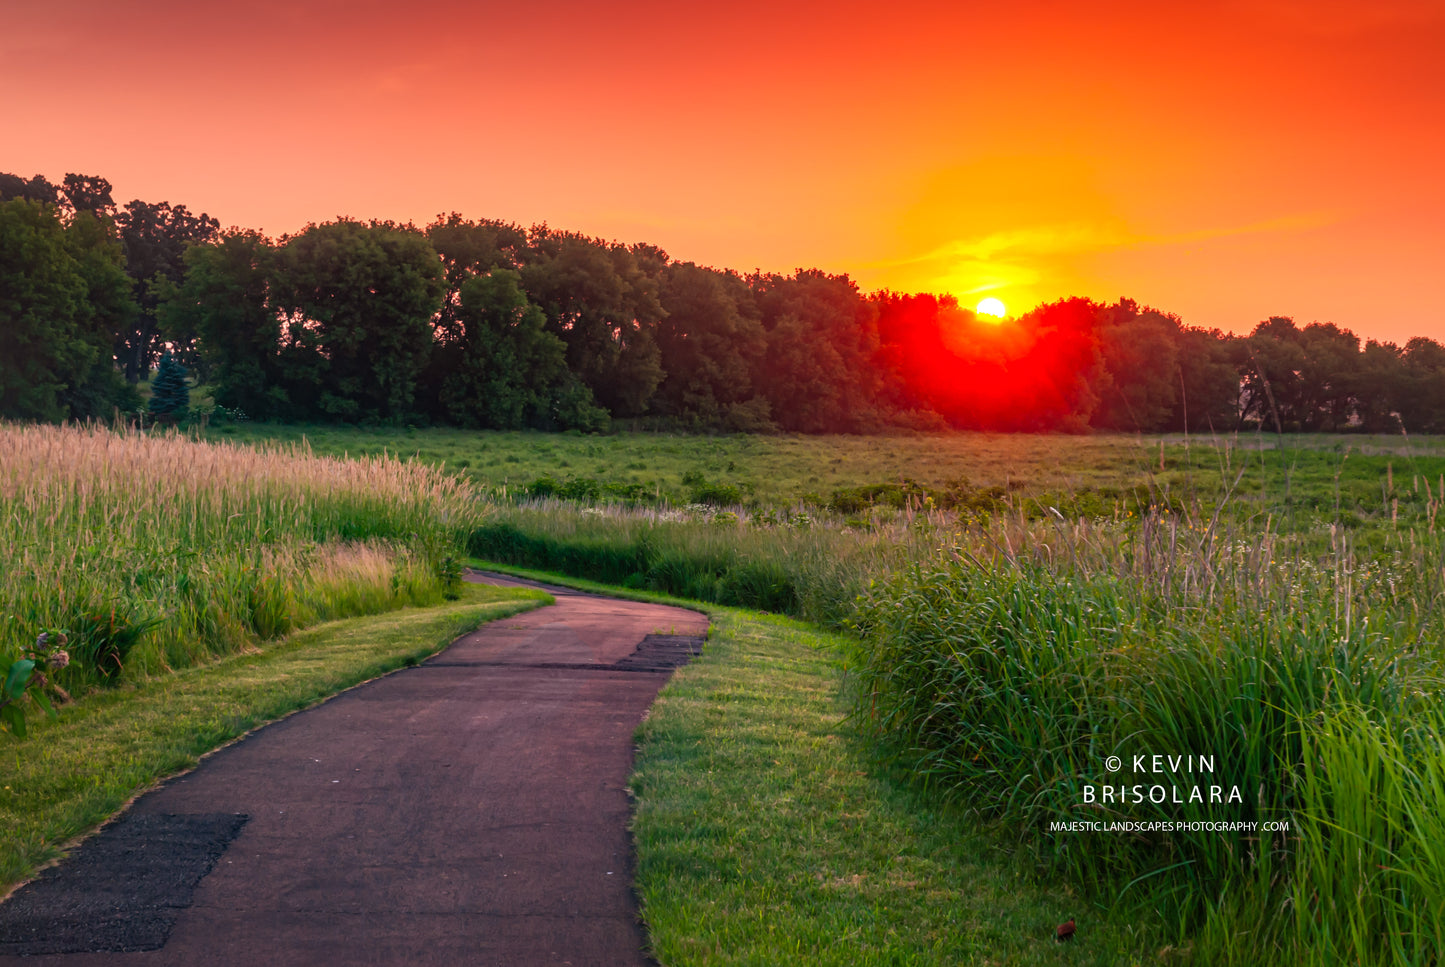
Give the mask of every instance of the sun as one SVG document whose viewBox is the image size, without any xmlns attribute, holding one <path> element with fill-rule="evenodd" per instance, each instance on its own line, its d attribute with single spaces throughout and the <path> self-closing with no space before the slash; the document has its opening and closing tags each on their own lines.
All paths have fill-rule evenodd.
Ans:
<svg viewBox="0 0 1445 967">
<path fill-rule="evenodd" d="M 982 300 L 978 303 L 975 310 L 977 314 L 991 316 L 1001 319 L 1006 315 L 1006 308 L 1003 302 L 996 298 L 990 297 Z"/>
</svg>

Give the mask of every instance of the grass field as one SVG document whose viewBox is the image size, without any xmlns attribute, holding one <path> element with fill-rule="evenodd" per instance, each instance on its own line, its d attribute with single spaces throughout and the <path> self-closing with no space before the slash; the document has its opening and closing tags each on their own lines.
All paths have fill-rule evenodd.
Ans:
<svg viewBox="0 0 1445 967">
<path fill-rule="evenodd" d="M 760 607 L 758 587 L 785 603 L 777 609 L 848 628 L 856 722 L 935 802 L 953 802 L 1014 831 L 1028 862 L 1103 899 L 1152 910 L 1152 923 L 1201 963 L 1430 963 L 1445 940 L 1445 548 L 1435 519 L 1442 496 L 1432 440 L 1378 456 L 1289 441 L 1276 450 L 1216 450 L 1215 459 L 1249 461 L 1211 492 L 1181 490 L 1176 499 L 1145 500 L 1095 516 L 1009 507 L 982 516 L 915 507 L 862 526 L 850 519 L 569 506 L 545 502 L 500 509 L 472 546 L 505 552 L 506 559 L 705 599 Z M 1225 802 L 1099 801 L 1103 787 L 1239 790 Z M 1208 775 L 1177 768 L 1112 776 L 1105 761 L 1143 754 L 1207 757 Z M 1050 823 L 1125 823 L 1121 835 L 1064 835 Z M 1149 492 L 1176 498 L 1157 470 Z M 1035 439 L 1053 451 L 1073 441 Z"/>
<path fill-rule="evenodd" d="M 1445 445 L 1434 439 L 1339 437 L 1194 438 L 923 436 L 863 438 L 560 436 L 217 427 L 210 434 L 235 441 L 307 433 L 297 458 L 345 475 L 368 466 L 447 496 L 407 501 L 405 485 L 385 508 L 342 496 L 339 509 L 275 531 L 313 554 L 379 554 L 433 595 L 445 584 L 446 560 L 464 545 L 472 554 L 648 591 L 803 618 L 843 633 L 829 638 L 796 625 L 748 626 L 760 649 L 741 648 L 720 675 L 741 689 L 711 688 L 675 741 L 705 751 L 711 724 L 748 709 L 737 729 L 767 738 L 666 772 L 669 787 L 696 781 L 696 770 L 768 773 L 762 746 L 816 728 L 793 715 L 817 688 L 769 696 L 760 678 L 798 667 L 786 638 L 835 649 L 810 672 L 851 709 L 849 740 L 913 785 L 917 798 L 892 800 L 913 817 L 961 811 L 992 831 L 966 851 L 1005 850 L 1031 883 L 1058 883 L 1089 899 L 1090 917 L 1133 924 L 1129 951 L 1153 945 L 1198 963 L 1434 964 L 1445 941 L 1445 816 L 1445 547 L 1436 520 L 1445 496 Z M 1183 785 L 1213 776 L 1241 793 L 1225 804 L 1100 800 L 1101 789 L 1119 783 Z M 823 909 L 784 929 L 760 910 L 793 888 L 777 882 L 740 894 L 730 915 L 774 924 L 777 949 L 814 949 Z M 775 853 L 755 869 L 778 868 L 816 836 L 827 807 L 776 811 Z M 1161 779 L 1104 765 L 1159 753 L 1208 757 L 1209 769 L 1172 767 Z M 752 928 L 723 937 L 678 929 L 678 962 L 723 955 Z M 1061 835 L 1050 822 L 1154 823 L 1109 835 Z M 957 853 L 914 883 L 915 889 L 957 892 L 946 867 L 967 860 Z M 29 484 L 0 492 L 38 518 L 48 507 Z M 1287 822 L 1287 828 L 1164 828 L 1158 823 Z M 166 574 L 189 538 L 172 528 L 172 550 L 148 566 Z M 709 790 L 725 816 L 749 782 Z M 772 762 L 833 761 L 825 742 Z M 721 838 L 692 846 L 717 862 L 739 841 Z M 100 502 L 69 499 L 72 514 L 118 503 L 115 494 Z M 41 548 L 45 532 L 23 523 L 21 546 Z M 144 603 L 152 585 L 129 580 L 121 592 Z M 723 885 L 679 881 L 664 893 Z M 846 661 L 843 690 L 828 667 Z M 425 526 L 397 526 L 398 512 Z M 736 811 L 722 825 L 750 822 Z"/>
<path fill-rule="evenodd" d="M 969 510 L 1015 510 L 1046 517 L 1051 506 L 1068 516 L 1106 517 L 1135 513 L 1155 502 L 1190 507 L 1203 515 L 1222 502 L 1237 519 L 1259 518 L 1256 525 L 1304 532 L 1334 523 L 1351 530 L 1419 523 L 1431 527 L 1445 495 L 1445 438 L 1365 435 L 1063 436 L 966 433 L 886 436 L 688 436 L 636 432 L 597 436 L 423 429 L 405 431 L 231 424 L 206 430 L 209 440 L 305 442 L 316 454 L 378 457 L 387 454 L 448 469 L 488 492 L 516 499 L 544 479 L 544 493 L 600 501 L 624 499 L 643 504 L 736 504 L 765 511 L 783 508 L 831 509 L 845 517 L 864 518 L 871 505 L 886 510 L 910 502 L 956 503 Z"/>
</svg>

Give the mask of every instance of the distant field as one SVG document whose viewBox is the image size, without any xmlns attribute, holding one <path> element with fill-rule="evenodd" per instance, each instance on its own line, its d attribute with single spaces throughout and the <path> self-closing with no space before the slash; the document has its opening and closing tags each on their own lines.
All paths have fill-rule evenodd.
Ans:
<svg viewBox="0 0 1445 967">
<path fill-rule="evenodd" d="M 869 503 L 899 502 L 900 489 L 879 493 L 880 486 L 911 482 L 919 496 L 933 491 L 941 503 L 954 499 L 977 509 L 1004 504 L 1041 516 L 1052 506 L 1069 516 L 1105 516 L 1139 510 L 1141 503 L 1191 504 L 1203 514 L 1232 487 L 1229 503 L 1240 514 L 1274 517 L 1273 525 L 1305 530 L 1335 521 L 1346 527 L 1408 520 L 1433 524 L 1434 506 L 1445 499 L 1445 438 L 1354 435 L 1250 435 L 1209 437 L 1100 435 L 1082 436 L 965 433 L 876 436 L 690 436 L 636 432 L 600 436 L 462 431 L 453 429 L 396 430 L 242 424 L 208 429 L 207 438 L 245 442 L 305 440 L 318 455 L 396 455 L 447 467 L 487 489 L 524 494 L 540 480 L 554 481 L 561 496 L 626 496 L 639 503 L 736 503 L 761 509 L 810 505 L 854 514 Z"/>
</svg>

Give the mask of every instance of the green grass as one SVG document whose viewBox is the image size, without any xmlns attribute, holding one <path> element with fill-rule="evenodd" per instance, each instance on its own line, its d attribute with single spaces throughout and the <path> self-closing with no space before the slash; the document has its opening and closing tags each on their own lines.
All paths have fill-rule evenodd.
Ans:
<svg viewBox="0 0 1445 967">
<path fill-rule="evenodd" d="M 1107 965 L 1152 962 L 1165 945 L 1140 917 L 1101 910 L 1093 898 L 1062 881 L 1046 884 L 1009 848 L 1018 831 L 1002 825 L 984 829 L 965 809 L 929 803 L 908 781 L 873 754 L 849 720 L 841 692 L 845 638 L 781 617 L 703 604 L 713 623 L 704 653 L 674 675 L 640 726 L 633 778 L 639 895 L 656 956 L 670 967 L 723 964 L 874 964 Z M 601 585 L 541 572 L 505 568 L 513 573 L 596 591 L 697 608 L 698 602 Z M 1054 943 L 1054 927 L 1073 918 L 1080 928 L 1074 943 Z"/>
<path fill-rule="evenodd" d="M 1191 938 L 1196 958 L 1205 963 L 1433 963 L 1445 900 L 1438 876 L 1445 839 L 1434 817 L 1445 813 L 1445 787 L 1440 770 L 1445 622 L 1437 577 L 1445 555 L 1438 540 L 1415 545 L 1396 564 L 1400 578 L 1370 583 L 1367 567 L 1345 555 L 1322 564 L 1229 556 L 1171 562 L 1161 540 L 1151 573 L 1124 574 L 1079 537 L 1062 530 L 1053 539 L 1054 554 L 968 555 L 918 566 L 877 583 L 863 600 L 850 646 L 860 723 L 938 798 L 966 804 L 1029 833 L 1023 839 L 1042 864 L 1100 897 L 1143 897 L 1173 935 Z M 1072 837 L 1047 834 L 1049 821 L 1286 822 L 1287 832 L 1194 830 Z M 1242 798 L 1232 803 L 1106 803 L 1101 786 L 1237 786 Z M 1140 754 L 1207 755 L 1214 768 L 1166 767 L 1161 775 L 1106 768 L 1108 756 L 1129 763 Z M 1213 583 L 1191 589 L 1182 574 L 1192 565 Z"/>
<path fill-rule="evenodd" d="M 1017 511 L 1045 518 L 1051 506 L 1070 518 L 1123 517 L 1157 503 L 1206 517 L 1223 501 L 1236 520 L 1296 533 L 1316 532 L 1332 523 L 1361 534 L 1417 524 L 1432 527 L 1445 497 L 1445 438 L 1340 434 L 1298 435 L 1136 436 L 1112 434 L 1081 436 L 969 433 L 874 436 L 697 436 L 623 432 L 602 436 L 425 429 L 391 430 L 311 426 L 233 424 L 206 429 L 207 438 L 240 442 L 305 441 L 318 455 L 393 456 L 447 468 L 488 492 L 514 498 L 545 477 L 563 493 L 603 501 L 630 494 L 636 502 L 737 502 L 758 510 L 807 507 L 865 520 L 874 506 L 886 516 L 912 496 L 976 512 Z"/>
<path fill-rule="evenodd" d="M 806 515 L 768 526 L 742 521 L 730 512 L 699 514 L 641 508 L 577 508 L 564 502 L 550 501 L 518 507 L 498 506 L 472 534 L 467 546 L 478 557 L 692 599 L 793 615 L 836 627 L 851 611 L 854 599 L 880 571 L 932 550 L 932 535 L 902 523 L 863 531 L 816 525 Z"/>
<path fill-rule="evenodd" d="M 270 721 L 314 704 L 337 692 L 429 656 L 484 621 L 506 617 L 550 599 L 540 592 L 467 585 L 457 603 L 327 623 L 270 643 L 255 652 L 234 655 L 159 678 L 128 684 L 61 709 L 55 721 L 34 715 L 29 739 L 0 738 L 0 896 L 60 854 L 68 842 L 103 822 L 154 781 L 194 766 L 199 757 Z"/>
<path fill-rule="evenodd" d="M 632 786 L 637 799 L 638 884 L 657 957 L 668 965 L 790 963 L 818 965 L 931 964 L 1121 964 L 1129 961 L 1145 939 L 1068 887 L 1045 888 L 1000 850 L 1010 830 L 981 832 L 965 811 L 930 806 L 879 766 L 847 723 L 839 699 L 839 640 L 786 619 L 758 617 L 728 609 L 713 609 L 714 628 L 705 656 L 675 676 L 644 723 Z M 1081 931 L 1068 946 L 1053 942 L 1055 926 L 1075 918 Z"/>
</svg>

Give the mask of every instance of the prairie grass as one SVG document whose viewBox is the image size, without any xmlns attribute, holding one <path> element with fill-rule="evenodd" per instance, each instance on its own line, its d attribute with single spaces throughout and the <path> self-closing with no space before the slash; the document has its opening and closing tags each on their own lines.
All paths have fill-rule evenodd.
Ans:
<svg viewBox="0 0 1445 967">
<path fill-rule="evenodd" d="M 825 525 L 804 514 L 769 515 L 766 519 L 703 507 L 676 509 L 609 507 L 579 508 L 564 501 L 544 500 L 517 506 L 497 505 L 488 520 L 473 532 L 468 547 L 475 556 L 512 565 L 559 572 L 638 589 L 657 591 L 687 598 L 800 617 L 837 627 L 851 611 L 855 598 L 879 570 L 902 564 L 932 545 L 928 531 L 899 522 L 879 528 L 853 529 Z"/>
<path fill-rule="evenodd" d="M 61 674 L 59 684 L 73 692 L 116 677 L 156 674 L 236 651 L 320 621 L 437 601 L 450 590 L 454 559 L 484 512 L 465 482 L 428 467 L 381 456 L 349 461 L 316 456 L 300 445 L 251 448 L 92 426 L 0 425 L 0 658 L 14 654 L 42 628 L 69 630 L 77 660 Z"/>
<path fill-rule="evenodd" d="M 1438 536 L 1414 531 L 1398 533 L 1364 557 L 1337 530 L 1325 544 L 1306 535 L 1224 534 L 1203 520 L 1157 513 L 1130 527 L 1021 521 L 950 534 L 937 555 L 877 582 L 858 609 L 852 658 L 856 718 L 936 793 L 1013 824 L 1042 869 L 1061 870 L 1101 894 L 1154 909 L 1203 963 L 1435 963 L 1445 896 L 1439 863 L 1445 848 L 1445 810 L 1441 701 L 1442 580 L 1445 558 Z M 1147 829 L 1117 836 L 1050 833 L 1051 821 L 1287 823 L 1285 829 Z M 1136 771 L 1134 756 L 1208 756 L 1209 765 Z M 1162 782 L 1166 801 L 1104 800 L 1103 786 L 1151 789 Z M 1188 802 L 1189 789 L 1239 789 L 1236 800 Z M 1105 765 L 1111 755 L 1125 763 L 1117 774 Z"/>
</svg>

